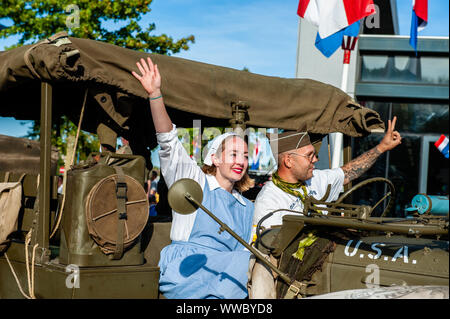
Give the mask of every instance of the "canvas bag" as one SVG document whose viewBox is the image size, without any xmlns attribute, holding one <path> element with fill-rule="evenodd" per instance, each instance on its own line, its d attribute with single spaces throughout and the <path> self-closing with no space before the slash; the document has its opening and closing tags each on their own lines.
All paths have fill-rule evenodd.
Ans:
<svg viewBox="0 0 450 319">
<path fill-rule="evenodd" d="M 5 177 L 5 182 L 0 183 L 0 252 L 4 251 L 7 247 L 9 241 L 7 238 L 13 231 L 17 230 L 18 221 L 18 217 L 21 206 L 22 196 L 22 181 L 25 174 L 22 175 L 17 182 L 8 182 L 9 173 L 7 173 Z"/>
</svg>

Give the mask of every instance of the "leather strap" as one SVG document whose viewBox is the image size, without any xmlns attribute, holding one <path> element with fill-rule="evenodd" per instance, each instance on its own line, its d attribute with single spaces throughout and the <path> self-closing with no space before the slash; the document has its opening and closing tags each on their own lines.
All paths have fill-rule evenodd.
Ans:
<svg viewBox="0 0 450 319">
<path fill-rule="evenodd" d="M 127 186 L 124 174 L 122 168 L 118 166 L 113 166 L 117 174 L 116 194 L 117 202 L 117 209 L 118 221 L 117 238 L 116 245 L 113 257 L 114 260 L 122 258 L 123 254 L 124 240 L 124 236 L 125 224 L 127 217 L 126 207 L 127 195 Z"/>
<path fill-rule="evenodd" d="M 308 286 L 304 283 L 294 280 L 289 287 L 283 299 L 287 299 L 302 298 L 302 294 L 303 296 L 306 292 L 306 288 Z"/>
</svg>

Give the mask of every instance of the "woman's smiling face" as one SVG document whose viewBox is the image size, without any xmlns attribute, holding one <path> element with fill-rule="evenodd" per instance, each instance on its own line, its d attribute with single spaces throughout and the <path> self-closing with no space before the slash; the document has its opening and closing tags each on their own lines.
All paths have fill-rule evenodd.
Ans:
<svg viewBox="0 0 450 319">
<path fill-rule="evenodd" d="M 242 179 L 246 172 L 248 167 L 248 147 L 245 141 L 241 138 L 237 136 L 233 136 L 226 138 L 222 144 L 222 152 L 218 151 L 213 157 L 213 163 L 217 168 L 216 178 L 219 182 L 223 179 L 228 181 L 234 183 Z"/>
</svg>

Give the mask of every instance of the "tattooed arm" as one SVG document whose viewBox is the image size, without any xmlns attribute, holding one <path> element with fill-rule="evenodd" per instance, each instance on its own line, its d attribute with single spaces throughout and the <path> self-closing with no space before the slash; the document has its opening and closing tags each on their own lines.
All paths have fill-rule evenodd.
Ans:
<svg viewBox="0 0 450 319">
<path fill-rule="evenodd" d="M 377 159 L 382 153 L 375 147 L 363 154 L 341 167 L 344 173 L 344 185 L 348 184 L 348 183 L 357 178 L 363 174 L 375 163 Z"/>
<path fill-rule="evenodd" d="M 344 173 L 344 185 L 359 177 L 369 169 L 375 162 L 380 155 L 385 152 L 391 150 L 401 143 L 401 136 L 398 131 L 394 131 L 397 118 L 395 116 L 392 121 L 388 120 L 388 128 L 386 134 L 382 140 L 377 146 L 363 154 L 341 167 Z"/>
</svg>

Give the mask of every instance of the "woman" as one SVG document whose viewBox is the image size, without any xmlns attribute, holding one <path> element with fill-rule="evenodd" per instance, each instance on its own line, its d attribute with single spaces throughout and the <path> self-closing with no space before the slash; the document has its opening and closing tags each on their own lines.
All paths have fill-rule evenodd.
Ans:
<svg viewBox="0 0 450 319">
<path fill-rule="evenodd" d="M 136 63 L 140 73 L 132 72 L 142 85 L 149 95 L 151 113 L 155 127 L 158 143 L 161 148 L 159 153 L 160 157 L 161 170 L 168 187 L 181 178 L 190 178 L 198 182 L 202 187 L 204 195 L 202 204 L 211 211 L 246 241 L 250 242 L 254 204 L 239 193 L 253 187 L 252 181 L 247 174 L 248 162 L 248 148 L 244 140 L 236 133 L 225 133 L 215 138 L 211 143 L 202 169 L 190 158 L 179 141 L 176 129 L 166 111 L 161 91 L 161 78 L 157 65 L 153 65 L 151 59 L 147 57 L 147 62 L 143 59 Z M 202 210 L 198 209 L 194 214 L 182 215 L 174 212 L 170 236 L 172 243 L 161 251 L 160 266 L 160 291 L 168 298 L 245 298 L 247 294 L 247 276 L 250 254 L 248 250 L 227 232 L 219 232 L 219 225 Z"/>
</svg>

